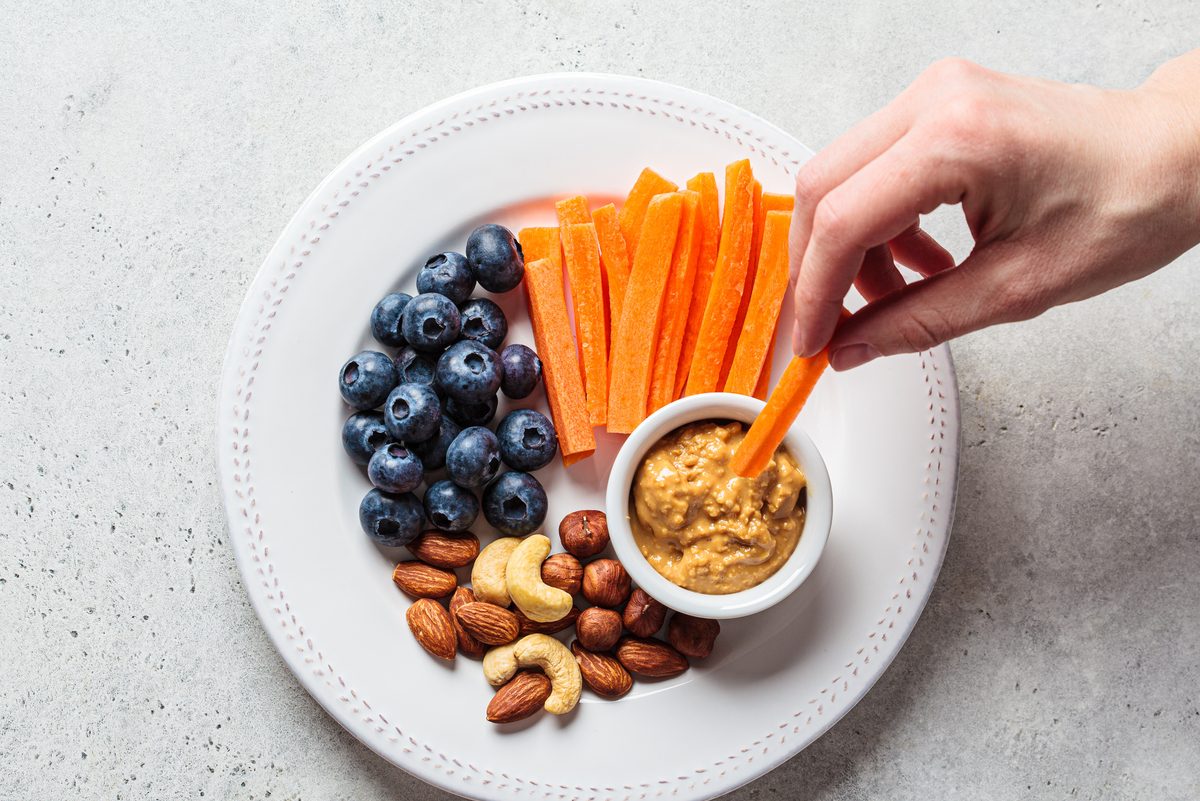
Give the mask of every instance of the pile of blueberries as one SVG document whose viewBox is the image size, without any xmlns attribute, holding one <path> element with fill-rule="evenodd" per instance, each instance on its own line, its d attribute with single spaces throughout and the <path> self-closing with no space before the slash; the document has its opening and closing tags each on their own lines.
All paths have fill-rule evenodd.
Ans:
<svg viewBox="0 0 1200 801">
<path fill-rule="evenodd" d="M 342 399 L 356 411 L 345 422 L 342 434 L 343 447 L 355 462 L 365 466 L 373 487 L 362 500 L 359 511 L 360 525 L 373 540 L 388 547 L 409 544 L 423 529 L 427 518 L 436 528 L 454 533 L 467 530 L 477 518 L 481 504 L 475 492 L 482 489 L 482 511 L 489 524 L 506 535 L 526 535 L 542 525 L 548 502 L 542 484 L 529 472 L 548 465 L 557 452 L 557 436 L 550 419 L 533 409 L 519 409 L 506 414 L 493 431 L 488 428 L 497 411 L 497 390 L 514 400 L 528 397 L 541 381 L 542 364 L 533 349 L 513 343 L 499 351 L 509 327 L 501 308 L 490 299 L 471 296 L 477 284 L 489 292 L 502 293 L 518 287 L 524 275 L 523 253 L 513 234 L 501 225 L 487 224 L 475 229 L 466 242 L 465 255 L 451 251 L 432 256 L 419 271 L 416 297 L 400 292 L 389 294 L 376 305 L 371 316 L 371 331 L 378 342 L 397 350 L 395 357 L 368 349 L 347 360 L 338 375 Z M 413 492 L 429 480 L 422 502 Z"/>
</svg>

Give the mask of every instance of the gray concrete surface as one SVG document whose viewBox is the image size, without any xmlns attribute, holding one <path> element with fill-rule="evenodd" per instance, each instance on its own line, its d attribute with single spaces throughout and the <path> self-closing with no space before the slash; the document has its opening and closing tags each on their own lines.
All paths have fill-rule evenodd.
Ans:
<svg viewBox="0 0 1200 801">
<path fill-rule="evenodd" d="M 278 12 L 253 3 L 13 3 L 0 4 L 0 521 L 0 797 L 19 799 L 74 798 L 432 799 L 445 797 L 374 757 L 325 715 L 286 671 L 248 607 L 226 539 L 211 454 L 216 381 L 226 339 L 247 283 L 295 206 L 342 157 L 377 130 L 432 100 L 495 79 L 551 70 L 623 71 L 682 83 L 729 99 L 780 123 L 817 148 L 887 100 L 936 57 L 955 53 L 1004 70 L 1117 86 L 1133 86 L 1161 61 L 1196 44 L 1200 7 L 1187 0 L 1157 2 L 796 4 L 495 2 L 348 8 L 323 1 Z M 872 798 L 1191 799 L 1200 796 L 1200 316 L 1200 254 L 1193 253 L 1149 280 L 1029 323 L 970 336 L 954 346 L 962 388 L 964 442 L 957 522 L 940 583 L 907 648 L 865 701 L 815 746 L 732 798 Z M 967 241 L 949 215 L 933 224 L 961 252 Z"/>
</svg>

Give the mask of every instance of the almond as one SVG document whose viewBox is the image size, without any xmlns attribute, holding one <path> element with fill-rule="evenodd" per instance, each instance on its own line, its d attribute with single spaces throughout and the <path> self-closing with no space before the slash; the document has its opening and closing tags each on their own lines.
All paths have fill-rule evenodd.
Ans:
<svg viewBox="0 0 1200 801">
<path fill-rule="evenodd" d="M 608 655 L 595 653 L 582 647 L 577 641 L 572 643 L 571 648 L 579 665 L 583 680 L 595 693 L 605 698 L 614 699 L 622 696 L 631 689 L 633 681 L 631 676 L 619 661 Z"/>
<path fill-rule="evenodd" d="M 623 566 L 617 560 L 604 558 L 592 561 L 585 566 L 582 585 L 582 591 L 585 598 L 595 606 L 610 607 L 620 606 L 629 595 L 631 587 L 631 579 Z"/>
<path fill-rule="evenodd" d="M 582 611 L 576 621 L 576 633 L 579 643 L 585 648 L 591 651 L 607 651 L 617 643 L 622 633 L 622 616 L 614 610 L 597 607 L 591 607 Z"/>
<path fill-rule="evenodd" d="M 398 563 L 393 573 L 393 581 L 402 590 L 412 596 L 420 598 L 439 598 L 451 595 L 457 587 L 457 579 L 454 573 L 428 565 L 420 561 L 411 560 Z"/>
<path fill-rule="evenodd" d="M 596 510 L 580 510 L 567 515 L 561 522 L 559 528 L 559 538 L 565 550 L 580 559 L 588 558 L 601 552 L 608 546 L 610 539 L 605 512 Z"/>
<path fill-rule="evenodd" d="M 439 602 L 426 598 L 422 598 L 415 601 L 406 613 L 406 619 L 410 629 L 417 641 L 427 652 L 441 659 L 453 660 L 456 653 L 456 637 L 449 613 Z"/>
<path fill-rule="evenodd" d="M 510 723 L 524 719 L 541 709 L 552 691 L 551 681 L 542 673 L 531 671 L 523 671 L 518 673 L 507 683 L 499 689 L 487 707 L 486 716 L 487 720 L 494 723 Z"/>
<path fill-rule="evenodd" d="M 512 612 L 495 605 L 476 601 L 462 605 L 456 610 L 455 615 L 461 626 L 478 641 L 490 645 L 505 645 L 515 640 L 519 634 L 520 628 L 518 619 Z"/>
<path fill-rule="evenodd" d="M 421 534 L 406 547 L 418 559 L 432 566 L 443 568 L 459 568 L 470 564 L 478 555 L 480 548 L 478 537 L 470 533 L 454 535 L 431 529 Z"/>
<path fill-rule="evenodd" d="M 617 644 L 616 657 L 624 667 L 632 673 L 648 677 L 663 678 L 679 675 L 688 669 L 689 665 L 687 658 L 674 648 L 661 640 L 632 637 L 625 637 Z"/>
<path fill-rule="evenodd" d="M 573 595 L 578 594 L 581 589 L 583 573 L 583 567 L 577 558 L 567 553 L 559 553 L 551 556 L 542 563 L 542 582 Z"/>
<path fill-rule="evenodd" d="M 650 637 L 657 633 L 662 626 L 668 610 L 664 605 L 650 596 L 640 588 L 636 588 L 632 593 L 622 615 L 623 626 L 636 636 L 645 638 Z"/>
<path fill-rule="evenodd" d="M 466 587 L 459 587 L 455 590 L 449 605 L 451 620 L 456 634 L 459 652 L 474 658 L 481 658 L 486 651 L 486 646 L 477 640 L 465 629 L 459 621 L 456 614 L 457 610 L 463 606 L 476 601 L 473 591 Z"/>
<path fill-rule="evenodd" d="M 676 649 L 688 657 L 705 658 L 711 654 L 721 627 L 717 621 L 695 617 L 677 612 L 672 617 L 668 627 L 667 638 Z"/>
<path fill-rule="evenodd" d="M 564 630 L 574 625 L 580 614 L 578 607 L 573 607 L 561 620 L 550 622 L 539 622 L 531 620 L 517 609 L 513 610 L 519 624 L 519 635 L 523 637 L 528 634 L 535 633 L 553 634 Z"/>
</svg>

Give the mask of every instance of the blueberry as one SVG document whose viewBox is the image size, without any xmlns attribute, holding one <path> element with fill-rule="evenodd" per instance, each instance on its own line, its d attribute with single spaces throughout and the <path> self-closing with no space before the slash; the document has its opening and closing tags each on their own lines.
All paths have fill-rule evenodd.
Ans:
<svg viewBox="0 0 1200 801">
<path fill-rule="evenodd" d="M 359 353 L 346 362 L 342 367 L 339 376 L 339 385 L 342 397 L 348 405 L 358 410 L 363 410 L 377 407 L 383 403 L 398 381 L 394 363 L 385 353 L 367 350 Z"/>
<path fill-rule="evenodd" d="M 437 435 L 421 443 L 410 443 L 410 447 L 421 459 L 426 470 L 431 471 L 440 469 L 444 467 L 448 448 L 450 444 L 458 435 L 461 430 L 461 426 L 449 417 L 443 414 Z"/>
<path fill-rule="evenodd" d="M 463 338 L 477 341 L 491 349 L 497 349 L 506 337 L 508 329 L 506 317 L 500 307 L 488 298 L 473 298 L 460 305 L 461 321 L 461 334 Z"/>
<path fill-rule="evenodd" d="M 542 361 L 532 349 L 522 344 L 513 344 L 504 348 L 501 354 L 502 372 L 501 389 L 507 397 L 515 399 L 525 398 L 535 390 L 542 377 Z"/>
<path fill-rule="evenodd" d="M 484 426 L 491 422 L 495 415 L 498 403 L 496 396 L 493 395 L 481 403 L 462 403 L 454 399 L 448 399 L 444 407 L 444 413 L 463 426 Z"/>
<path fill-rule="evenodd" d="M 479 285 L 490 292 L 500 293 L 509 291 L 519 285 L 524 275 L 524 259 L 520 245 L 509 229 L 496 224 L 486 224 L 475 229 L 468 238 L 465 251 L 470 266 Z"/>
<path fill-rule="evenodd" d="M 449 446 L 446 456 L 446 469 L 452 480 L 460 486 L 470 488 L 482 487 L 496 475 L 501 466 L 499 443 L 495 433 L 481 426 L 472 426 L 462 430 Z"/>
<path fill-rule="evenodd" d="M 391 443 L 375 451 L 368 464 L 368 477 L 373 485 L 386 492 L 395 493 L 410 492 L 419 486 L 423 478 L 423 465 L 419 457 L 403 444 Z"/>
<path fill-rule="evenodd" d="M 440 402 L 435 391 L 428 385 L 412 383 L 405 383 L 396 387 L 388 397 L 384 409 L 384 420 L 388 431 L 393 439 L 407 443 L 422 442 L 432 437 L 437 433 L 441 418 Z"/>
<path fill-rule="evenodd" d="M 473 492 L 460 486 L 449 480 L 441 480 L 428 487 L 424 496 L 424 506 L 426 514 L 435 527 L 447 531 L 455 532 L 466 531 L 473 523 L 479 514 L 479 503 Z"/>
<path fill-rule="evenodd" d="M 365 532 L 377 543 L 387 546 L 405 546 L 420 534 L 424 524 L 424 511 L 420 500 L 412 493 L 394 494 L 386 493 L 378 489 L 371 489 L 360 503 L 359 514 L 360 524 Z"/>
<path fill-rule="evenodd" d="M 401 320 L 404 309 L 412 297 L 406 293 L 396 292 L 383 297 L 373 309 L 370 320 L 372 333 L 376 340 L 387 346 L 396 347 L 401 347 L 406 344 L 401 329 Z"/>
<path fill-rule="evenodd" d="M 538 529 L 544 521 L 547 511 L 547 496 L 540 482 L 527 472 L 509 471 L 501 475 L 486 488 L 483 495 L 483 512 L 488 523 L 502 533 L 509 536 L 522 536 Z"/>
<path fill-rule="evenodd" d="M 481 403 L 494 396 L 499 387 L 501 379 L 500 357 L 493 350 L 473 340 L 462 340 L 451 346 L 438 358 L 435 369 L 436 383 L 448 397 L 466 403 Z"/>
<path fill-rule="evenodd" d="M 434 366 L 433 362 L 410 346 L 406 346 L 395 356 L 394 361 L 400 383 L 416 383 L 434 386 Z"/>
<path fill-rule="evenodd" d="M 402 320 L 402 332 L 406 341 L 419 351 L 432 352 L 440 351 L 459 338 L 461 319 L 458 308 L 453 301 L 442 295 L 434 293 L 422 293 L 413 298 L 405 308 Z"/>
<path fill-rule="evenodd" d="M 557 438 L 553 423 L 544 415 L 532 409 L 520 409 L 508 413 L 497 427 L 496 432 L 502 458 L 505 464 L 516 470 L 529 471 L 535 470 L 548 465 L 557 452 Z"/>
<path fill-rule="evenodd" d="M 375 451 L 391 439 L 385 427 L 383 414 L 377 411 L 364 411 L 353 414 L 345 421 L 342 432 L 343 447 L 356 464 L 367 465 Z"/>
<path fill-rule="evenodd" d="M 435 293 L 445 296 L 456 304 L 461 304 L 468 299 L 475 288 L 476 282 L 465 257 L 461 254 L 454 252 L 446 252 L 431 257 L 420 270 L 416 282 L 418 291 L 422 293 Z"/>
</svg>

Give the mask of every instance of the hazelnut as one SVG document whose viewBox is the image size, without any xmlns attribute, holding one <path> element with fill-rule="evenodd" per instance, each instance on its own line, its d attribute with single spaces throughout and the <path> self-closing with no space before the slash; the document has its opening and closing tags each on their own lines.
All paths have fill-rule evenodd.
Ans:
<svg viewBox="0 0 1200 801">
<path fill-rule="evenodd" d="M 651 597 L 641 587 L 633 590 L 623 613 L 623 621 L 624 627 L 637 637 L 649 638 L 658 632 L 666 618 L 667 608 L 661 603 Z"/>
<path fill-rule="evenodd" d="M 607 547 L 610 540 L 605 512 L 596 510 L 580 510 L 567 515 L 561 522 L 559 528 L 560 541 L 566 551 L 580 559 L 586 559 L 599 553 Z"/>
<path fill-rule="evenodd" d="M 593 561 L 585 566 L 582 584 L 583 595 L 592 604 L 603 607 L 616 607 L 621 605 L 629 595 L 631 588 L 631 580 L 626 570 L 617 560 L 605 558 Z"/>
<path fill-rule="evenodd" d="M 542 579 L 544 583 L 573 595 L 578 594 L 581 588 L 583 573 L 583 567 L 577 558 L 567 553 L 559 553 L 551 556 L 542 564 L 541 571 Z"/>
<path fill-rule="evenodd" d="M 699 618 L 676 612 L 669 622 L 667 639 L 678 651 L 689 657 L 698 658 L 707 658 L 711 653 L 720 630 L 718 621 Z"/>
<path fill-rule="evenodd" d="M 606 651 L 614 646 L 622 634 L 622 617 L 614 610 L 597 607 L 591 607 L 582 611 L 576 621 L 577 638 L 581 646 L 591 651 Z"/>
</svg>

